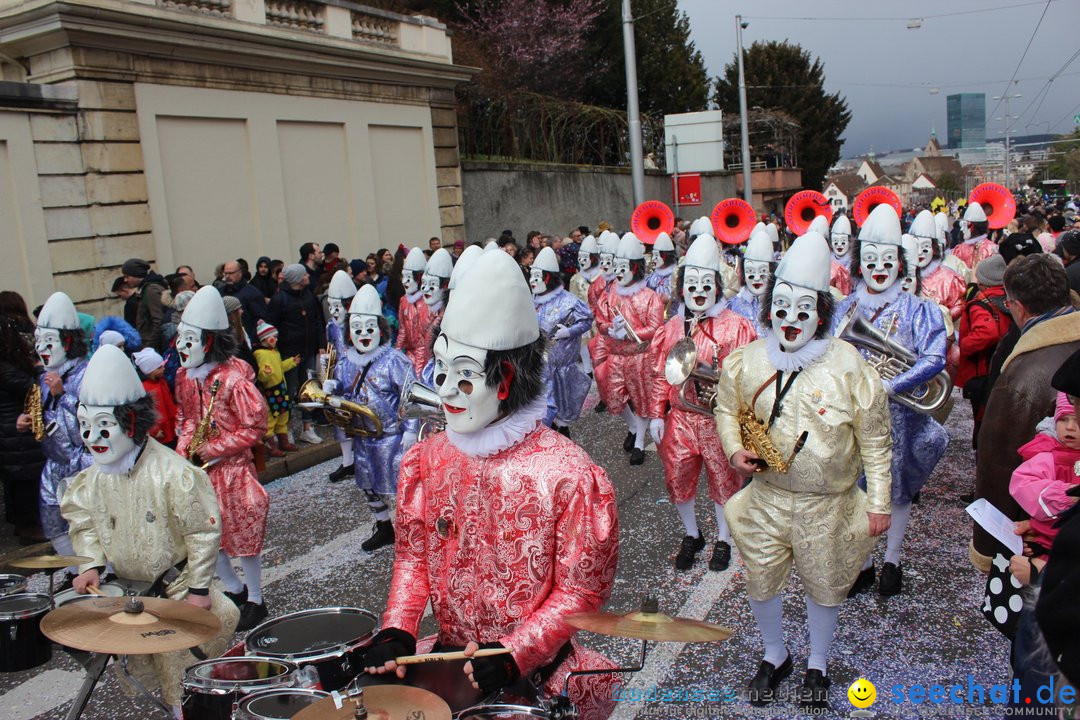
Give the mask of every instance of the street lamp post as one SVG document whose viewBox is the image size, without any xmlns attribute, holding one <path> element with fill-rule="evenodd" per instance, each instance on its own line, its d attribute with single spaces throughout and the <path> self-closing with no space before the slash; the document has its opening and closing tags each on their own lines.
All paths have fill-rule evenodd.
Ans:
<svg viewBox="0 0 1080 720">
<path fill-rule="evenodd" d="M 994 100 L 1004 100 L 1006 111 L 1004 119 L 1005 125 L 1005 148 L 1004 171 L 1005 186 L 1011 189 L 1011 177 L 1010 142 L 1010 122 L 1011 118 L 1010 111 L 1010 100 L 1023 97 L 1019 94 L 1010 95 L 1006 93 L 1002 96 L 995 96 L 991 98 Z"/>
<path fill-rule="evenodd" d="M 737 47 L 737 55 L 739 83 L 740 122 L 741 144 L 741 152 L 744 180 L 744 200 L 753 206 L 748 125 L 746 90 L 746 84 L 743 63 L 742 30 L 748 27 L 749 23 L 743 21 L 741 15 L 736 15 Z"/>
<path fill-rule="evenodd" d="M 636 64 L 636 54 L 634 34 L 634 24 L 630 0 L 622 0 L 622 15 L 626 84 L 627 84 L 627 111 L 631 161 L 631 173 L 634 202 L 635 207 L 644 201 L 644 174 L 640 111 L 639 109 Z"/>
</svg>

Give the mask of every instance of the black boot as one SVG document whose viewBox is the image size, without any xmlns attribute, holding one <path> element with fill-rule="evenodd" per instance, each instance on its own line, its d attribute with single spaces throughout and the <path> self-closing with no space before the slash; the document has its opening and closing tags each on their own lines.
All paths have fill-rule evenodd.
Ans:
<svg viewBox="0 0 1080 720">
<path fill-rule="evenodd" d="M 246 585 L 240 591 L 235 593 L 226 591 L 222 593 L 231 600 L 238 608 L 242 608 L 248 601 L 248 591 Z"/>
<path fill-rule="evenodd" d="M 236 627 L 236 632 L 241 632 L 253 629 L 268 616 L 268 612 L 264 603 L 245 602 L 240 609 L 240 618 Z"/>
<path fill-rule="evenodd" d="M 893 596 L 899 594 L 902 589 L 902 564 L 885 563 L 882 570 L 879 581 L 878 590 L 879 594 L 883 596 Z"/>
<path fill-rule="evenodd" d="M 384 521 L 377 521 L 374 527 L 374 531 L 371 537 L 362 543 L 361 548 L 366 552 L 371 552 L 387 545 L 392 545 L 395 541 L 395 536 L 392 521 L 388 520 Z"/>
<path fill-rule="evenodd" d="M 858 594 L 869 589 L 873 586 L 875 578 L 875 568 L 872 564 L 871 567 L 865 569 L 860 572 L 852 586 L 847 593 L 847 598 L 853 598 Z"/>
<path fill-rule="evenodd" d="M 346 466 L 342 465 L 337 469 L 329 474 L 329 482 L 334 483 L 342 481 L 355 474 L 354 465 Z"/>
<path fill-rule="evenodd" d="M 763 660 L 759 666 L 758 670 L 748 686 L 748 699 L 751 705 L 758 707 L 766 706 L 774 701 L 774 693 L 781 682 L 790 675 L 794 667 L 790 652 L 784 662 L 777 666 Z"/>
<path fill-rule="evenodd" d="M 830 679 L 818 669 L 808 669 L 802 686 L 799 692 L 799 705 L 804 708 L 822 711 L 828 709 L 828 690 L 831 684 Z"/>
<path fill-rule="evenodd" d="M 594 412 L 601 413 L 607 410 L 606 403 L 601 399 L 594 408 Z"/>
<path fill-rule="evenodd" d="M 645 460 L 645 454 L 643 450 L 636 448 L 630 450 L 629 463 L 631 465 L 642 465 Z"/>
<path fill-rule="evenodd" d="M 701 537 L 694 537 L 687 535 L 683 539 L 679 550 L 675 558 L 674 565 L 677 570 L 687 570 L 693 566 L 697 553 L 705 547 L 705 539 Z"/>
<path fill-rule="evenodd" d="M 629 452 L 633 450 L 636 442 L 636 433 L 632 431 L 629 431 L 624 439 L 623 445 L 623 449 L 625 452 Z"/>
<path fill-rule="evenodd" d="M 569 427 L 564 425 L 553 425 L 553 429 L 554 429 L 558 432 L 563 435 L 570 440 L 570 434 Z"/>
<path fill-rule="evenodd" d="M 724 571 L 729 567 L 731 554 L 731 547 L 726 541 L 716 541 L 714 545 L 712 556 L 709 561 L 708 566 L 709 570 L 714 571 Z"/>
</svg>

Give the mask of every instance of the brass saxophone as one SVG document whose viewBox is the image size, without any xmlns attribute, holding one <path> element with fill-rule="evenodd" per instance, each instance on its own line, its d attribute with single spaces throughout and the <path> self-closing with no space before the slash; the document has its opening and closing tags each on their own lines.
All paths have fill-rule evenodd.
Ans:
<svg viewBox="0 0 1080 720">
<path fill-rule="evenodd" d="M 35 381 L 28 391 L 25 399 L 23 412 L 30 417 L 31 429 L 35 441 L 40 442 L 45 438 L 45 428 L 43 416 L 43 412 L 41 388 L 39 384 Z"/>
<path fill-rule="evenodd" d="M 203 463 L 198 453 L 204 444 L 208 441 L 212 423 L 212 414 L 216 399 L 216 395 L 221 385 L 221 380 L 215 380 L 210 389 L 210 399 L 206 409 L 200 421 L 193 434 L 187 450 L 188 460 L 204 470 L 214 463 L 210 462 Z"/>
<path fill-rule="evenodd" d="M 739 413 L 738 418 L 741 439 L 744 448 L 756 454 L 766 465 L 781 474 L 785 474 L 789 472 L 792 462 L 807 440 L 808 432 L 804 431 L 797 441 L 792 452 L 787 458 L 783 457 L 772 441 L 768 434 L 768 430 L 758 418 L 752 408 L 748 406 Z M 763 471 L 766 467 L 760 467 L 759 471 Z"/>
</svg>

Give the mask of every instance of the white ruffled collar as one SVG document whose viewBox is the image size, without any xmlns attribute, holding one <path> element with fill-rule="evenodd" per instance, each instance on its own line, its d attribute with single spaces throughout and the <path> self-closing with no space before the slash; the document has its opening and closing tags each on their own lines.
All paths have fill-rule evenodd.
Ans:
<svg viewBox="0 0 1080 720">
<path fill-rule="evenodd" d="M 142 452 L 145 448 L 145 443 L 141 446 L 137 446 L 113 463 L 106 464 L 96 463 L 99 470 L 103 473 L 112 475 L 125 474 L 131 471 L 131 470 L 137 462 Z"/>
<path fill-rule="evenodd" d="M 391 347 L 389 343 L 385 343 L 376 350 L 370 353 L 361 353 L 352 346 L 346 350 L 346 354 L 350 362 L 362 368 L 368 366 L 387 352 Z"/>
<path fill-rule="evenodd" d="M 676 265 L 674 263 L 670 265 L 665 267 L 655 269 L 653 272 L 654 275 L 661 277 L 667 277 L 671 275 L 675 269 Z"/>
<path fill-rule="evenodd" d="M 793 372 L 803 369 L 820 358 L 828 348 L 828 338 L 813 338 L 804 346 L 793 352 L 786 352 L 780 347 L 778 339 L 773 332 L 765 335 L 766 350 L 769 361 L 777 370 L 785 372 Z"/>
<path fill-rule="evenodd" d="M 471 457 L 491 457 L 519 443 L 541 423 L 548 410 L 546 397 L 542 391 L 531 403 L 513 414 L 474 433 L 459 433 L 448 427 L 445 431 L 448 439 L 459 451 Z"/>
<path fill-rule="evenodd" d="M 539 306 L 547 303 L 559 297 L 561 293 L 566 291 L 560 287 L 552 290 L 541 295 L 533 295 L 534 305 Z"/>
<path fill-rule="evenodd" d="M 973 245 L 981 241 L 986 239 L 987 236 L 985 234 L 983 235 L 975 236 L 967 239 L 963 241 L 963 244 L 969 245 Z"/>
<path fill-rule="evenodd" d="M 727 298 L 722 298 L 702 314 L 706 317 L 715 318 L 720 316 L 727 307 Z M 679 317 L 685 321 L 687 318 L 687 312 L 685 303 L 680 303 L 677 312 Z"/>
<path fill-rule="evenodd" d="M 756 304 L 760 302 L 761 297 L 757 296 L 750 292 L 746 286 L 742 286 L 739 291 L 738 296 L 744 301 L 751 304 Z"/>
<path fill-rule="evenodd" d="M 412 293 L 407 293 L 405 297 L 408 304 L 415 304 L 422 296 L 422 291 L 418 289 L 418 290 Z"/>
<path fill-rule="evenodd" d="M 434 315 L 438 313 L 443 309 L 445 302 L 445 298 L 434 304 L 429 304 L 428 308 L 431 314 Z"/>
<path fill-rule="evenodd" d="M 899 279 L 881 293 L 873 294 L 868 291 L 864 280 L 860 281 L 855 290 L 856 299 L 860 307 L 875 311 L 892 303 L 898 299 L 902 292 L 901 283 Z"/>
<path fill-rule="evenodd" d="M 628 286 L 623 286 L 616 283 L 615 290 L 618 295 L 624 297 L 629 297 L 634 295 L 646 286 L 646 281 L 642 279 Z"/>
<path fill-rule="evenodd" d="M 599 266 L 594 266 L 580 272 L 581 275 L 591 284 L 599 274 L 600 270 Z"/>
<path fill-rule="evenodd" d="M 838 255 L 833 252 L 832 256 L 835 262 L 845 266 L 849 263 L 849 255 Z"/>
<path fill-rule="evenodd" d="M 203 364 L 195 368 L 189 368 L 185 370 L 188 378 L 198 382 L 204 381 L 208 376 L 212 372 L 222 364 L 219 362 L 204 362 Z"/>
<path fill-rule="evenodd" d="M 921 268 L 922 276 L 924 279 L 933 274 L 941 267 L 941 259 L 934 259 L 925 268 Z"/>
</svg>

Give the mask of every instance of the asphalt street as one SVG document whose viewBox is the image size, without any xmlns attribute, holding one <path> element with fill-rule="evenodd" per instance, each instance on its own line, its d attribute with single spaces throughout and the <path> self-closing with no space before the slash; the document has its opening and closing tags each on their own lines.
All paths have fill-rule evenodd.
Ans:
<svg viewBox="0 0 1080 720">
<path fill-rule="evenodd" d="M 863 676 L 877 686 L 877 701 L 870 709 L 878 718 L 906 718 L 954 713 L 953 717 L 1002 717 L 1003 710 L 990 704 L 971 706 L 894 704 L 891 687 L 975 682 L 986 687 L 1009 682 L 1007 641 L 979 615 L 984 580 L 966 560 L 970 523 L 959 496 L 971 488 L 973 477 L 969 408 L 956 394 L 956 406 L 948 423 L 951 445 L 914 511 L 903 553 L 904 587 L 901 595 L 887 599 L 872 591 L 844 604 L 828 671 L 833 682 L 827 718 L 849 717 L 848 685 Z M 621 525 L 619 570 L 607 609 L 626 612 L 636 609 L 645 594 L 658 596 L 662 612 L 719 623 L 736 631 L 730 641 L 710 644 L 650 643 L 643 671 L 623 675 L 623 696 L 645 698 L 620 702 L 613 718 L 787 718 L 799 715 L 795 703 L 782 700 L 765 709 L 752 708 L 740 695 L 761 659 L 762 648 L 746 598 L 743 573 L 737 553 L 730 569 L 720 574 L 707 570 L 707 550 L 689 572 L 675 571 L 671 562 L 683 534 L 675 509 L 667 502 L 660 463 L 650 445 L 645 465 L 631 468 L 620 446 L 626 428 L 618 418 L 592 412 L 594 392 L 580 421 L 572 427 L 573 436 L 609 474 L 617 491 Z M 264 557 L 266 596 L 271 616 L 318 607 L 353 606 L 380 614 L 385 604 L 392 563 L 391 547 L 367 555 L 359 545 L 371 532 L 372 520 L 361 494 L 351 482 L 330 485 L 325 478 L 338 464 L 333 460 L 268 484 L 271 512 Z M 58 648 L 51 661 L 30 671 L 0 674 L 0 720 L 63 719 L 82 679 L 81 667 Z M 793 576 L 784 604 L 786 638 L 797 669 L 781 688 L 781 695 L 798 690 L 807 656 L 806 614 L 798 578 Z M 82 715 L 88 719 L 157 717 L 145 703 L 125 696 L 109 672 Z M 583 643 L 601 649 L 617 664 L 634 664 L 640 645 L 633 640 L 611 639 L 584 632 L 578 636 Z M 703 533 L 713 534 L 716 524 L 702 484 L 698 514 Z M 663 702 L 649 698 L 696 689 L 712 699 L 701 702 Z M 46 588 L 43 575 L 32 578 L 31 589 Z M 876 553 L 880 565 L 885 543 L 881 540 Z"/>
</svg>

